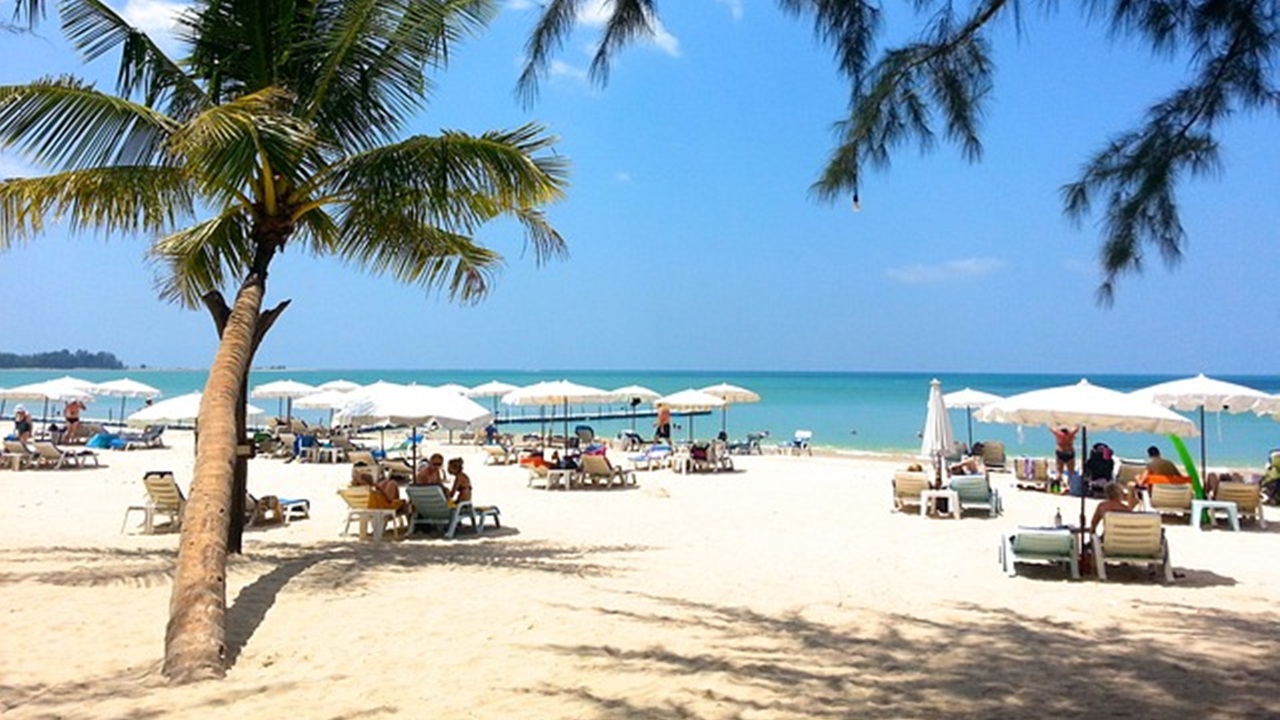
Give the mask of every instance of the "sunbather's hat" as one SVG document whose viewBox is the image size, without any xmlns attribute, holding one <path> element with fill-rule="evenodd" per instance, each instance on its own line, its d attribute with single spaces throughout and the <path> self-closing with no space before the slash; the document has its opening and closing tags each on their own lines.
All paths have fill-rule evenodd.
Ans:
<svg viewBox="0 0 1280 720">
<path fill-rule="evenodd" d="M 26 410 L 25 405 L 21 404 L 17 404 L 14 409 L 15 413 L 22 412 L 26 412 Z"/>
</svg>

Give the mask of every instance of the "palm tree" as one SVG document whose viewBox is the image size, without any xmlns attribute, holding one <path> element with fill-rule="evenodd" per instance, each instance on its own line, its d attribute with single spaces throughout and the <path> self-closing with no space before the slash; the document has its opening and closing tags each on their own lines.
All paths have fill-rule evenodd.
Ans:
<svg viewBox="0 0 1280 720">
<path fill-rule="evenodd" d="M 225 575 L 229 521 L 235 514 L 237 448 L 243 444 L 243 408 L 248 369 L 258 342 L 285 304 L 262 313 L 270 264 L 290 244 L 315 255 L 333 255 L 372 271 L 471 303 L 485 295 L 501 256 L 473 240 L 475 229 L 495 218 L 511 218 L 521 225 L 539 263 L 565 252 L 563 241 L 540 209 L 563 196 L 567 163 L 551 152 L 554 142 L 537 124 L 474 135 L 458 132 L 398 138 L 405 120 L 426 104 L 429 71 L 443 67 L 451 44 L 483 28 L 494 12 L 492 0 L 200 0 L 182 17 L 179 28 L 189 55 L 177 63 L 97 0 L 69 0 L 60 6 L 65 35 L 87 60 L 119 48 L 123 57 L 115 96 L 68 77 L 0 88 L 0 147 L 15 148 L 54 172 L 48 176 L 0 181 L 0 251 L 39 233 L 52 218 L 117 234 L 147 234 L 157 238 L 148 251 L 161 269 L 161 296 L 194 308 L 202 301 L 213 311 L 221 336 L 200 409 L 196 467 L 182 530 L 166 637 L 165 674 L 177 682 L 224 675 Z M 229 308 L 219 290 L 237 288 Z"/>
</svg>

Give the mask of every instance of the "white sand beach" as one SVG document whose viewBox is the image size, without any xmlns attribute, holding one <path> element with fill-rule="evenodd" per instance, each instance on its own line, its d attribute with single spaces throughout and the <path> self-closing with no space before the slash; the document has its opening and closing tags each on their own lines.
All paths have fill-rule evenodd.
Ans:
<svg viewBox="0 0 1280 720">
<path fill-rule="evenodd" d="M 246 533 L 246 553 L 231 560 L 228 589 L 230 670 L 225 680 L 170 688 L 159 671 L 177 536 L 119 532 L 124 510 L 141 500 L 144 471 L 171 469 L 186 488 L 193 463 L 191 434 L 168 431 L 169 450 L 101 451 L 103 469 L 0 472 L 6 499 L 0 506 L 0 714 L 7 718 L 384 718 L 700 718 L 1131 717 L 1280 718 L 1274 659 L 1280 656 L 1280 576 L 1273 561 L 1280 544 L 1280 514 L 1264 529 L 1198 531 L 1174 521 L 1167 530 L 1178 581 L 1162 586 L 1141 569 L 1118 568 L 1110 581 L 1072 581 L 1050 566 L 1024 566 L 1017 578 L 1006 578 L 996 560 L 999 533 L 1020 524 L 1045 525 L 1058 507 L 1069 521 L 1078 514 L 1078 500 L 1009 488 L 1009 476 L 995 476 L 1006 501 L 1004 517 L 968 514 L 961 521 L 892 512 L 889 477 L 903 462 L 885 458 L 738 456 L 734 473 L 683 475 L 664 470 L 640 473 L 638 489 L 608 491 L 546 491 L 527 487 L 525 469 L 483 465 L 480 449 L 448 446 L 441 453 L 465 456 L 479 503 L 500 505 L 503 528 L 483 534 L 376 544 L 339 536 L 345 512 L 335 491 L 347 482 L 350 466 L 251 460 L 250 491 L 312 500 L 311 519 Z"/>
</svg>

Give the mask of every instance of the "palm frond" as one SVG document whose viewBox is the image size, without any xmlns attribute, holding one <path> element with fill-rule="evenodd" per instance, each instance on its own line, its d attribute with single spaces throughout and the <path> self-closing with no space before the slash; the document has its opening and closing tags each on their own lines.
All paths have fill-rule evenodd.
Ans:
<svg viewBox="0 0 1280 720">
<path fill-rule="evenodd" d="M 174 120 L 144 106 L 97 91 L 73 78 L 40 80 L 26 85 L 0 87 L 0 147 L 13 146 L 45 166 L 66 170 L 113 165 L 163 164 L 169 161 L 164 149 L 168 138 L 178 125 Z"/>
<path fill-rule="evenodd" d="M 140 92 L 144 103 L 150 107 L 164 106 L 167 113 L 180 120 L 209 105 L 210 101 L 202 88 L 155 44 L 146 33 L 130 25 L 111 8 L 99 0 L 62 0 L 61 11 L 64 33 L 86 61 L 91 61 L 118 47 L 122 50 L 117 79 L 117 91 L 126 98 Z"/>
<path fill-rule="evenodd" d="M 341 234 L 335 249 L 336 255 L 364 270 L 380 275 L 388 275 L 402 283 L 421 286 L 429 291 L 445 291 L 453 301 L 476 303 L 487 294 L 493 274 L 502 261 L 498 254 L 477 244 L 468 236 L 417 222 L 413 218 L 384 213 L 373 219 L 360 211 L 369 208 L 349 206 L 340 222 Z"/>
<path fill-rule="evenodd" d="M 611 13 L 606 23 L 588 72 L 590 78 L 602 84 L 607 81 L 613 55 L 635 39 L 654 36 L 654 27 L 655 9 L 652 0 L 614 0 Z"/>
<path fill-rule="evenodd" d="M 450 228 L 466 234 L 499 215 L 555 202 L 562 197 L 567 183 L 567 163 L 559 156 L 539 153 L 552 148 L 557 139 L 544 134 L 540 125 L 528 124 L 509 131 L 492 131 L 479 136 L 450 131 L 438 137 L 418 136 L 351 157 L 337 166 L 323 191 L 358 207 L 357 214 L 375 217 L 380 213 L 400 214 L 415 218 L 417 222 Z"/>
<path fill-rule="evenodd" d="M 537 97 L 539 77 L 545 74 L 554 53 L 558 51 L 575 27 L 577 17 L 584 0 L 551 0 L 545 4 L 537 23 L 526 45 L 526 59 L 516 86 L 517 95 L 529 106 Z"/>
<path fill-rule="evenodd" d="M 466 37 L 476 35 L 494 15 L 493 0 L 364 0 L 360 2 L 320 3 L 331 7 L 332 20 L 321 24 L 318 36 L 306 43 L 315 50 L 308 54 L 298 53 L 288 66 L 288 76 L 296 81 L 301 115 L 316 122 L 322 133 L 344 147 L 370 148 L 374 140 L 393 138 L 406 116 L 421 108 L 432 87 L 427 71 L 445 65 L 451 45 Z"/>
<path fill-rule="evenodd" d="M 220 215 L 162 238 L 153 245 L 148 254 L 157 269 L 156 288 L 162 298 L 190 308 L 199 307 L 201 296 L 210 291 L 223 289 L 252 263 L 251 222 L 245 213 L 230 209 Z"/>
<path fill-rule="evenodd" d="M 0 251 L 43 231 L 47 222 L 67 219 L 74 231 L 97 229 L 108 234 L 157 234 L 165 232 L 194 214 L 193 186 L 180 169 L 161 167 L 118 166 L 71 171 L 42 177 L 0 180 Z"/>
<path fill-rule="evenodd" d="M 293 98 L 279 88 L 268 88 L 206 110 L 181 127 L 173 136 L 171 147 L 190 169 L 201 190 L 220 204 L 243 203 L 245 199 L 274 204 L 279 185 L 297 186 L 311 175 L 311 165 L 318 143 L 309 125 L 286 112 Z"/>
</svg>

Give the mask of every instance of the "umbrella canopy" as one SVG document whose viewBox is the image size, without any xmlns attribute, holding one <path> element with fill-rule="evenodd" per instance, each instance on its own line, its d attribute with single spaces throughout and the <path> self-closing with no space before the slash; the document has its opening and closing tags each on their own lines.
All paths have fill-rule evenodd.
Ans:
<svg viewBox="0 0 1280 720">
<path fill-rule="evenodd" d="M 497 414 L 497 405 L 500 398 L 510 392 L 518 389 L 518 386 L 508 383 L 499 381 L 495 379 L 485 383 L 476 386 L 466 391 L 467 396 L 473 398 L 488 397 L 492 399 L 492 408 L 495 418 Z"/>
<path fill-rule="evenodd" d="M 1192 436 L 1197 433 L 1196 426 L 1184 417 L 1168 409 L 1128 394 L 1093 385 L 1083 379 L 1075 385 L 1060 386 L 1018 394 L 990 404 L 978 411 L 980 421 L 1056 427 L 1084 427 L 1086 436 L 1082 437 L 1082 446 L 1087 448 L 1087 429 L 1139 432 Z M 1079 523 L 1084 528 L 1085 518 L 1085 498 L 1082 492 Z"/>
<path fill-rule="evenodd" d="M 1270 409 L 1280 410 L 1270 394 L 1241 385 L 1207 377 L 1203 373 L 1193 377 L 1161 383 L 1134 391 L 1130 395 L 1156 404 L 1182 411 L 1199 410 L 1200 451 L 1201 473 L 1206 471 L 1206 448 L 1204 430 L 1204 411 L 1240 413 L 1260 409 L 1264 412 Z"/>
<path fill-rule="evenodd" d="M 298 398 L 294 403 L 297 408 L 305 409 L 338 410 L 352 402 L 354 393 L 345 391 L 331 390 L 318 392 Z"/>
<path fill-rule="evenodd" d="M 0 397 L 10 399 L 43 400 L 42 420 L 48 420 L 48 402 L 61 402 L 68 403 L 74 401 L 85 403 L 92 402 L 94 383 L 70 376 L 63 377 L 19 386 L 3 391 Z"/>
<path fill-rule="evenodd" d="M 609 393 L 603 389 L 574 383 L 566 380 L 545 381 L 511 391 L 502 397 L 501 402 L 508 405 L 562 405 L 564 410 L 564 418 L 565 436 L 568 437 L 568 404 L 573 403 L 607 402 L 611 399 Z"/>
<path fill-rule="evenodd" d="M 335 418 L 340 422 L 358 424 L 399 425 L 414 426 L 427 425 L 433 421 L 444 427 L 458 428 L 486 423 L 491 419 L 491 413 L 484 407 L 464 396 L 438 388 L 417 385 L 401 386 L 387 384 L 381 387 L 370 387 L 354 393 Z"/>
<path fill-rule="evenodd" d="M 318 392 L 316 387 L 289 379 L 270 382 L 256 387 L 249 393 L 251 398 L 267 398 L 286 399 L 286 418 L 291 420 L 292 403 L 293 399 Z"/>
<path fill-rule="evenodd" d="M 338 379 L 325 382 L 315 387 L 319 391 L 328 391 L 349 392 L 360 389 L 362 386 L 357 383 L 343 379 Z"/>
<path fill-rule="evenodd" d="M 610 399 L 615 402 L 628 402 L 631 409 L 631 428 L 634 432 L 636 425 L 636 406 L 644 402 L 648 402 L 660 397 L 660 393 L 646 387 L 637 385 L 628 385 L 609 391 Z"/>
<path fill-rule="evenodd" d="M 457 383 L 447 383 L 439 386 L 439 389 L 463 395 L 467 395 L 470 389 L 465 386 Z"/>
<path fill-rule="evenodd" d="M 137 425 L 160 424 L 187 424 L 195 421 L 198 417 L 202 395 L 201 391 L 187 394 L 157 402 L 128 416 L 128 422 Z M 246 404 L 246 415 L 250 417 L 265 414 L 261 408 Z"/>
<path fill-rule="evenodd" d="M 652 403 L 656 406 L 665 406 L 674 411 L 688 413 L 705 411 L 724 406 L 725 401 L 718 397 L 700 390 L 691 388 L 655 399 Z M 693 439 L 693 417 L 689 416 L 689 440 Z"/>
<path fill-rule="evenodd" d="M 149 385 L 127 378 L 118 379 L 94 385 L 94 392 L 101 395 L 116 396 L 121 397 L 120 412 L 120 421 L 124 422 L 125 403 L 127 398 L 153 398 L 161 395 L 160 390 Z"/>
<path fill-rule="evenodd" d="M 950 451 L 955 442 L 949 416 L 946 409 L 941 388 L 941 381 L 935 378 L 930 381 L 930 388 L 927 404 L 926 418 L 922 433 L 921 454 L 927 457 L 939 459 Z"/>
<path fill-rule="evenodd" d="M 967 387 L 961 390 L 948 393 L 943 395 L 943 402 L 947 408 L 962 408 L 966 409 L 968 444 L 971 448 L 973 444 L 972 431 L 972 409 L 983 407 L 991 403 L 1002 399 L 1002 397 L 994 394 L 976 390 Z"/>
<path fill-rule="evenodd" d="M 761 398 L 758 394 L 748 389 L 726 383 L 722 383 L 707 387 L 700 389 L 704 392 L 720 398 L 726 402 L 722 407 L 722 431 L 727 431 L 727 409 L 730 404 L 759 402 Z"/>
</svg>

